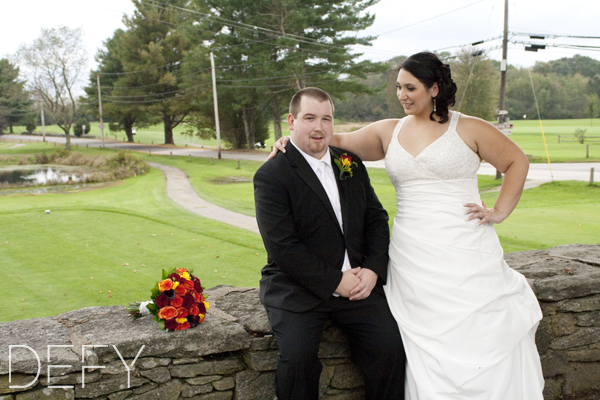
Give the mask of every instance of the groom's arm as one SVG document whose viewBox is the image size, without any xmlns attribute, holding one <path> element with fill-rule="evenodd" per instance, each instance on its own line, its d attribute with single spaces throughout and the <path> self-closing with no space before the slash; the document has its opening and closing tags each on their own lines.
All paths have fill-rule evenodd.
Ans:
<svg viewBox="0 0 600 400">
<path fill-rule="evenodd" d="M 320 298 L 325 300 L 333 294 L 342 280 L 342 272 L 326 265 L 317 257 L 301 242 L 296 230 L 291 204 L 292 198 L 286 185 L 293 184 L 284 178 L 289 171 L 285 170 L 287 166 L 277 162 L 277 158 L 263 165 L 254 176 L 254 187 L 256 216 L 262 238 L 269 257 L 269 262 L 274 264 L 282 271 L 291 277 L 299 284 Z"/>
</svg>

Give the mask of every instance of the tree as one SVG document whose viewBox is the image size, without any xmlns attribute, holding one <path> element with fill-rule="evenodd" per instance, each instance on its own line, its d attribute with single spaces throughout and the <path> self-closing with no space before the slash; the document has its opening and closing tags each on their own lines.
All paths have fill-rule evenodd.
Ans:
<svg viewBox="0 0 600 400">
<path fill-rule="evenodd" d="M 19 48 L 18 55 L 27 68 L 28 84 L 34 96 L 42 102 L 46 111 L 51 115 L 58 125 L 66 133 L 66 149 L 71 149 L 70 136 L 70 129 L 75 119 L 78 106 L 75 97 L 75 90 L 85 71 L 87 56 L 84 44 L 82 40 L 82 32 L 80 28 L 72 29 L 64 26 L 50 29 L 42 28 L 40 36 L 29 46 L 23 45 Z"/>
<path fill-rule="evenodd" d="M 24 88 L 25 82 L 19 79 L 19 68 L 13 64 L 7 59 L 0 59 L 0 133 L 8 126 L 9 132 L 13 134 L 13 126 L 19 124 L 26 124 L 35 115 L 35 111 L 31 109 L 32 102 L 30 101 L 28 92 Z"/>
<path fill-rule="evenodd" d="M 450 62 L 453 79 L 457 86 L 456 103 L 454 108 L 458 111 L 481 118 L 485 120 L 493 120 L 497 109 L 499 88 L 499 75 L 497 71 L 493 66 L 491 60 L 484 54 L 477 55 L 477 48 L 469 50 L 463 50 L 457 54 L 455 59 Z"/>
<path fill-rule="evenodd" d="M 290 0 L 193 0 L 197 8 L 209 8 L 212 13 L 200 21 L 199 28 L 211 32 L 210 36 L 199 32 L 195 36 L 209 43 L 220 64 L 219 78 L 222 83 L 219 87 L 219 94 L 226 85 L 238 93 L 241 111 L 257 96 L 262 101 L 251 109 L 268 111 L 273 122 L 276 139 L 281 136 L 281 121 L 283 112 L 292 94 L 299 89 L 308 86 L 319 86 L 333 95 L 343 99 L 347 93 L 373 93 L 374 91 L 362 82 L 352 79 L 387 70 L 385 63 L 354 62 L 361 55 L 351 53 L 350 45 L 371 45 L 372 37 L 358 38 L 355 33 L 370 26 L 375 18 L 364 10 L 378 0 L 314 0 L 310 1 Z"/>
<path fill-rule="evenodd" d="M 586 96 L 587 103 L 586 110 L 586 116 L 591 119 L 590 120 L 590 125 L 593 125 L 593 118 L 596 118 L 598 116 L 598 112 L 600 109 L 600 99 L 598 95 L 599 94 L 594 93 Z"/>
<path fill-rule="evenodd" d="M 143 103 L 139 104 L 134 97 L 129 97 L 133 91 L 131 85 L 135 85 L 138 81 L 125 72 L 121 59 L 125 58 L 125 49 L 123 43 L 128 32 L 121 29 L 114 31 L 113 36 L 104 42 L 105 48 L 99 49 L 96 58 L 99 64 L 98 69 L 91 72 L 89 83 L 84 89 L 87 95 L 87 103 L 83 108 L 89 113 L 99 117 L 98 96 L 98 75 L 100 79 L 103 112 L 103 120 L 110 123 L 109 127 L 111 131 L 125 131 L 129 143 L 133 141 L 133 126 L 144 127 L 160 121 L 144 109 Z"/>
</svg>

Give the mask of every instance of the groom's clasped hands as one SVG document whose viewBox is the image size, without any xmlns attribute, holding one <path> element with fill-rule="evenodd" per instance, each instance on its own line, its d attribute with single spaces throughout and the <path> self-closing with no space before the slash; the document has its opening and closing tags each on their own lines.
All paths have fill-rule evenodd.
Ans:
<svg viewBox="0 0 600 400">
<path fill-rule="evenodd" d="M 356 268 L 350 269 L 343 272 L 342 279 L 335 292 L 336 293 L 343 297 L 349 298 L 349 300 L 362 300 L 368 298 L 376 284 L 378 278 L 375 272 L 369 269 Z"/>
</svg>

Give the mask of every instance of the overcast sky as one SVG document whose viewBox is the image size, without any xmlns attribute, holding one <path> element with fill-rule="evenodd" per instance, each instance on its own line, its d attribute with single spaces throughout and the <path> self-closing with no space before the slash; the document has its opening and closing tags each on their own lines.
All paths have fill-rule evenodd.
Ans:
<svg viewBox="0 0 600 400">
<path fill-rule="evenodd" d="M 369 10 L 376 15 L 374 26 L 358 34 L 379 36 L 372 47 L 360 47 L 356 50 L 364 53 L 363 57 L 376 61 L 386 60 L 398 55 L 409 55 L 422 50 L 441 50 L 456 51 L 458 46 L 502 36 L 505 0 L 382 0 Z M 0 57 L 14 55 L 21 44 L 29 44 L 40 35 L 40 27 L 51 28 L 65 25 L 71 28 L 82 27 L 89 54 L 89 67 L 95 67 L 94 56 L 104 40 L 112 36 L 115 29 L 124 27 L 121 21 L 123 14 L 131 14 L 134 7 L 130 0 L 0 0 Z M 509 31 L 518 33 L 572 36 L 600 36 L 600 0 L 509 0 Z M 545 61 L 580 54 L 600 60 L 600 49 L 590 50 L 553 47 L 535 53 L 524 51 L 524 44 L 509 44 L 508 64 L 528 67 L 539 61 Z M 589 46 L 600 46 L 600 40 L 560 37 L 543 41 L 547 44 Z M 488 53 L 491 58 L 500 60 L 501 56 L 501 40 L 497 39 L 481 45 L 485 49 L 496 48 Z M 528 36 L 511 36 L 512 41 L 531 42 Z M 534 44 L 543 42 L 535 39 Z"/>
</svg>

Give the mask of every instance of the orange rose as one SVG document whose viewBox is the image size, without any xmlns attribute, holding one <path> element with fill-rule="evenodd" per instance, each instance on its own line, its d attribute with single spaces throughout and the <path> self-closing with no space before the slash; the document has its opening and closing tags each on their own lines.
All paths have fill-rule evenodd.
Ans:
<svg viewBox="0 0 600 400">
<path fill-rule="evenodd" d="M 190 326 L 189 322 L 185 322 L 182 324 L 178 324 L 176 328 L 175 329 L 176 331 L 180 330 L 184 330 L 190 328 Z"/>
<path fill-rule="evenodd" d="M 179 296 L 183 297 L 187 291 L 184 285 L 178 285 L 176 289 L 176 294 Z"/>
<path fill-rule="evenodd" d="M 160 309 L 158 313 L 158 317 L 162 319 L 169 320 L 175 318 L 177 314 L 177 310 L 175 307 L 169 306 L 163 307 L 165 308 Z"/>
<path fill-rule="evenodd" d="M 176 269 L 176 272 L 181 275 L 188 272 L 185 268 L 180 268 Z"/>
<path fill-rule="evenodd" d="M 188 314 L 188 310 L 184 308 L 181 308 L 177 309 L 177 319 L 183 318 L 187 318 Z"/>
<path fill-rule="evenodd" d="M 183 303 L 183 298 L 178 296 L 175 297 L 175 298 L 171 300 L 170 305 L 177 308 L 181 307 Z"/>
<path fill-rule="evenodd" d="M 192 295 L 195 302 L 198 303 L 202 301 L 201 296 L 202 295 L 198 294 L 195 290 L 191 290 L 193 291 L 188 292 Z"/>
<path fill-rule="evenodd" d="M 194 304 L 189 309 L 189 314 L 193 315 L 194 316 L 198 316 L 200 313 L 198 306 Z"/>
<path fill-rule="evenodd" d="M 161 292 L 167 291 L 172 289 L 173 287 L 173 281 L 170 279 L 166 279 L 158 283 L 158 287 Z"/>
<path fill-rule="evenodd" d="M 193 290 L 194 288 L 194 282 L 190 280 L 186 280 L 183 284 L 187 290 Z"/>
</svg>

